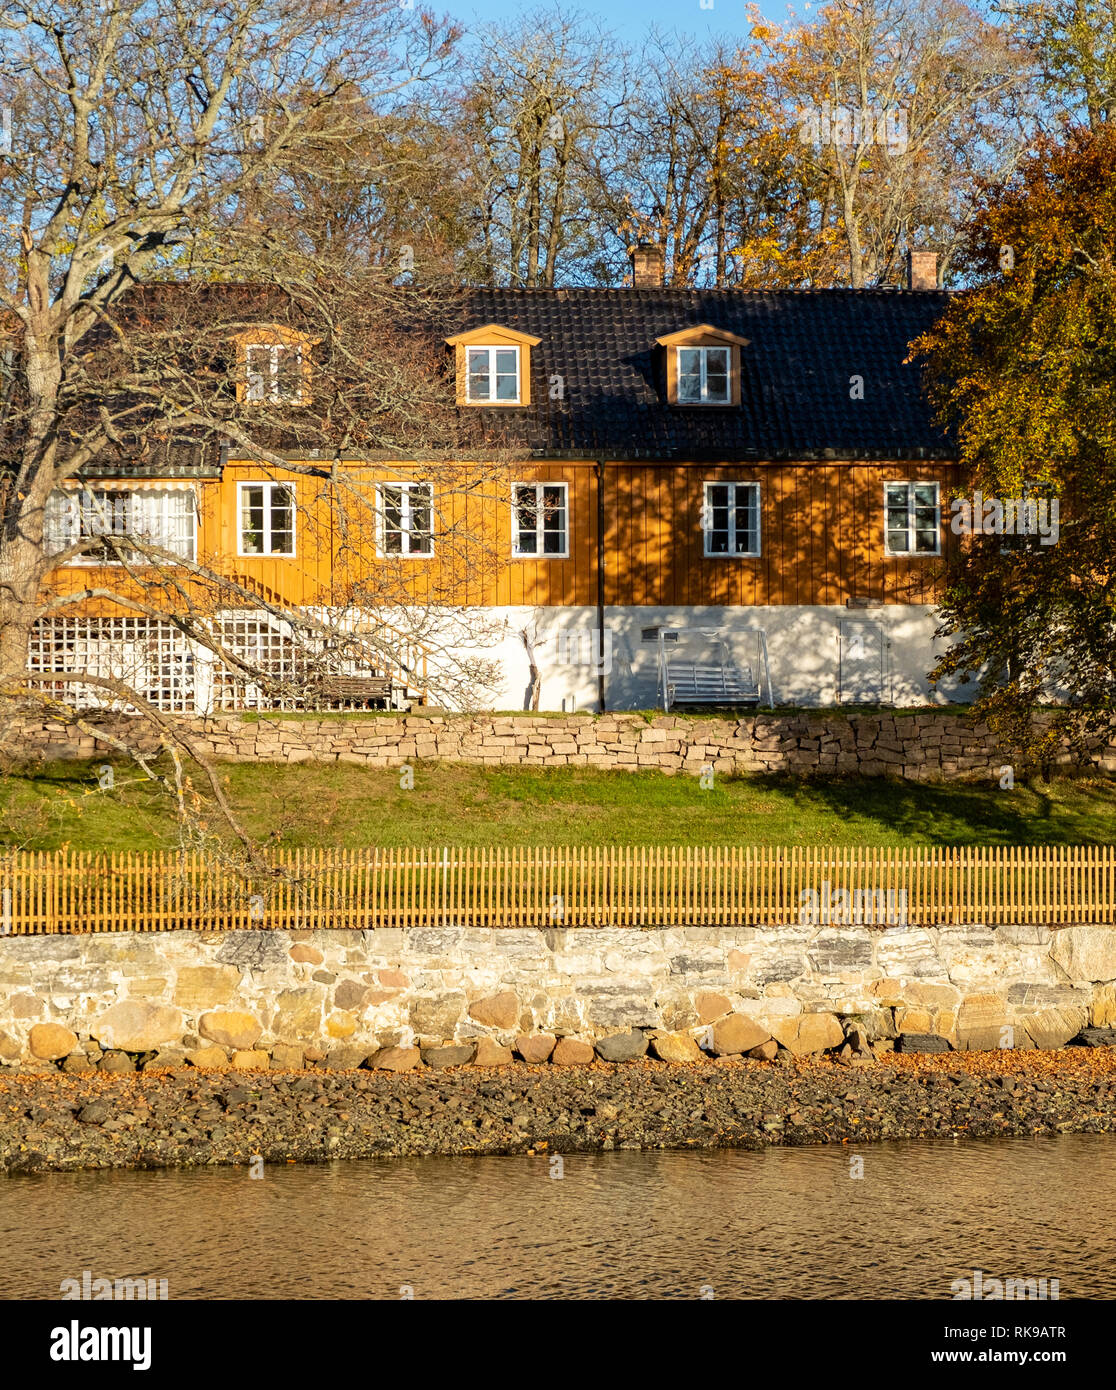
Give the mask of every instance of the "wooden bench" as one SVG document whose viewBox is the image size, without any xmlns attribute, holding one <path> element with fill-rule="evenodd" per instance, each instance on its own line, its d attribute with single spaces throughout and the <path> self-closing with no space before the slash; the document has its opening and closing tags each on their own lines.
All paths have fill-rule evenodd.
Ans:
<svg viewBox="0 0 1116 1390">
<path fill-rule="evenodd" d="M 346 676 L 328 677 L 315 685 L 314 694 L 323 700 L 368 706 L 374 703 L 388 703 L 392 694 L 392 679 L 385 676 L 364 677 Z"/>
</svg>

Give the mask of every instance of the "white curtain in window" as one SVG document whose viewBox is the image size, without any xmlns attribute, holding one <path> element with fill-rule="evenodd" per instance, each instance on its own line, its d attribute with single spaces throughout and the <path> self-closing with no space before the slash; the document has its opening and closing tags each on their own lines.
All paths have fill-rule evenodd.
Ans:
<svg viewBox="0 0 1116 1390">
<path fill-rule="evenodd" d="M 110 534 L 128 534 L 170 551 L 184 559 L 196 560 L 195 531 L 196 495 L 191 487 L 142 487 L 98 483 L 94 488 L 54 493 L 48 500 L 44 517 L 44 544 L 48 554 L 61 553 L 83 537 Z"/>
</svg>

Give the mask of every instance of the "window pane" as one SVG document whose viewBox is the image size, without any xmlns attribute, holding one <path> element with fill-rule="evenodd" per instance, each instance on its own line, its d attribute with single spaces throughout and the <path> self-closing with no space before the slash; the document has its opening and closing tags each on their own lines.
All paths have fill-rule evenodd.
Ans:
<svg viewBox="0 0 1116 1390">
<path fill-rule="evenodd" d="M 678 398 L 680 402 L 695 402 L 701 400 L 701 354 L 699 349 L 678 348 Z"/>
<path fill-rule="evenodd" d="M 885 485 L 885 523 L 888 534 L 888 550 L 906 553 L 910 548 L 910 539 L 908 534 L 909 516 L 909 505 L 911 490 L 907 483 Z"/>
<path fill-rule="evenodd" d="M 170 495 L 172 506 L 171 514 L 173 519 L 174 540 L 170 547 L 184 558 L 192 561 L 196 559 L 195 551 L 196 533 L 194 521 L 195 497 L 193 493 L 175 493 Z"/>
<path fill-rule="evenodd" d="M 721 348 L 706 349 L 706 399 L 714 401 L 727 401 L 729 397 L 728 366 L 728 350 Z"/>
<path fill-rule="evenodd" d="M 728 545 L 727 516 L 728 486 L 724 484 L 706 484 L 704 490 L 704 503 L 701 522 L 705 535 L 705 554 L 718 554 L 727 553 Z"/>
<path fill-rule="evenodd" d="M 87 491 L 82 493 L 82 537 L 94 537 L 108 535 L 122 535 L 127 533 L 127 494 L 101 491 Z"/>
<path fill-rule="evenodd" d="M 382 492 L 383 502 L 384 546 L 385 554 L 399 554 L 403 551 L 402 528 L 402 489 L 398 487 L 385 487 Z"/>
<path fill-rule="evenodd" d="M 189 492 L 144 490 L 131 495 L 131 534 L 137 537 L 183 558 L 193 559 L 193 496 Z"/>
<path fill-rule="evenodd" d="M 533 486 L 519 485 L 514 490 L 515 504 L 515 542 L 518 552 L 532 554 L 537 553 L 537 537 L 536 530 L 537 520 L 536 491 Z"/>
<path fill-rule="evenodd" d="M 566 548 L 565 541 L 566 522 L 565 513 L 565 489 L 561 487 L 544 487 L 543 492 L 543 509 L 544 553 L 563 554 Z"/>
<path fill-rule="evenodd" d="M 735 547 L 736 553 L 747 553 L 756 550 L 756 493 L 754 488 L 749 485 L 738 485 L 735 489 L 736 500 L 735 513 L 736 542 Z"/>
<path fill-rule="evenodd" d="M 492 355 L 495 363 L 496 385 L 496 399 L 504 401 L 518 400 L 519 394 L 517 351 L 513 349 L 494 349 Z"/>
<path fill-rule="evenodd" d="M 247 381 L 247 400 L 254 402 L 262 401 L 266 398 L 271 369 L 271 358 L 270 349 L 256 346 L 247 348 L 246 353 Z"/>
<path fill-rule="evenodd" d="M 469 349 L 467 353 L 468 361 L 468 397 L 472 400 L 486 400 L 490 399 L 489 354 L 488 349 Z"/>
<path fill-rule="evenodd" d="M 280 554 L 293 553 L 294 512 L 292 492 L 284 485 L 273 485 L 271 489 L 270 507 L 271 541 L 270 552 Z"/>
<path fill-rule="evenodd" d="M 935 484 L 919 484 L 914 486 L 914 499 L 916 507 L 937 507 L 937 489 Z"/>
<path fill-rule="evenodd" d="M 413 485 L 410 490 L 411 516 L 410 553 L 429 554 L 432 548 L 432 487 L 428 484 Z"/>
<path fill-rule="evenodd" d="M 244 486 L 241 490 L 241 504 L 242 508 L 241 523 L 242 541 L 241 548 L 244 553 L 253 554 L 263 554 L 264 502 L 264 490 L 262 486 Z"/>
<path fill-rule="evenodd" d="M 69 547 L 77 537 L 79 525 L 78 502 L 72 495 L 56 491 L 50 495 L 47 502 L 44 519 L 44 545 L 47 553 L 57 553 Z"/>
<path fill-rule="evenodd" d="M 275 349 L 277 356 L 276 387 L 280 400 L 295 401 L 301 398 L 302 378 L 301 349 L 295 346 L 280 346 Z"/>
</svg>

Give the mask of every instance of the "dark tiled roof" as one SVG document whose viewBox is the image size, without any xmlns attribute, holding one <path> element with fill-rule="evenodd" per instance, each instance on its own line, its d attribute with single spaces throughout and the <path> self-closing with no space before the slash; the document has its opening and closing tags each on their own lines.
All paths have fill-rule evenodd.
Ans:
<svg viewBox="0 0 1116 1390">
<path fill-rule="evenodd" d="M 931 325 L 949 301 L 948 292 L 881 290 L 764 291 L 630 289 L 472 290 L 453 308 L 465 318 L 446 328 L 448 335 L 495 322 L 542 339 L 532 353 L 532 405 L 519 410 L 472 407 L 486 436 L 542 455 L 680 459 L 939 458 L 954 455 L 946 435 L 934 424 L 916 366 L 904 364 L 911 340 Z M 749 339 L 742 351 L 742 399 L 739 409 L 667 405 L 656 338 L 704 322 Z M 563 379 L 564 399 L 550 400 L 549 384 L 554 375 Z M 863 377 L 863 400 L 850 399 L 850 377 Z"/>
<path fill-rule="evenodd" d="M 519 455 L 621 459 L 721 460 L 947 458 L 955 455 L 947 436 L 934 424 L 916 366 L 905 364 L 910 342 L 929 326 L 949 302 L 948 292 L 883 290 L 737 291 L 624 288 L 539 290 L 467 289 L 446 297 L 440 324 L 399 325 L 402 329 L 447 337 L 493 321 L 541 339 L 532 353 L 532 402 L 528 408 L 462 409 L 463 449 L 473 452 L 493 443 Z M 671 406 L 666 401 L 660 336 L 704 322 L 750 340 L 742 350 L 742 398 L 740 407 Z M 82 470 L 86 476 L 219 477 L 221 462 L 220 427 L 113 451 Z M 273 321 L 282 307 L 268 291 L 248 285 L 158 285 L 134 291 L 141 310 L 162 318 L 219 312 L 247 321 Z M 270 429 L 260 443 L 289 456 L 304 454 L 295 437 Z M 863 377 L 863 400 L 849 397 L 852 376 Z M 562 381 L 562 398 L 550 399 L 553 378 Z"/>
<path fill-rule="evenodd" d="M 102 455 L 85 465 L 81 472 L 83 478 L 108 477 L 117 478 L 146 477 L 183 478 L 187 477 L 220 478 L 222 442 L 212 435 L 207 438 L 175 437 L 148 442 L 146 450 L 139 448 L 134 452 L 118 451 Z"/>
</svg>

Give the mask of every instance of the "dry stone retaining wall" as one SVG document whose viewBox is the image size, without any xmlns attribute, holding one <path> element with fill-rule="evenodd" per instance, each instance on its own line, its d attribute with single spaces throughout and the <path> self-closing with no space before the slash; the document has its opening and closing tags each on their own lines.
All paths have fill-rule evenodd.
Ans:
<svg viewBox="0 0 1116 1390">
<path fill-rule="evenodd" d="M 513 1050 L 526 1060 L 587 1061 L 596 1052 L 615 1061 L 651 1049 L 673 1061 L 699 1057 L 699 1047 L 719 1052 L 810 1053 L 844 1045 L 889 1047 L 899 1034 L 934 1034 L 960 1049 L 1061 1046 L 1085 1028 L 1116 1024 L 1116 930 L 1108 927 L 796 927 L 484 929 L 448 927 L 410 929 L 148 933 L 0 937 L 0 1061 L 11 1066 L 130 1069 L 137 1063 L 225 1066 L 356 1066 L 375 1056 L 374 1065 L 452 1064 L 511 1061 Z"/>
<path fill-rule="evenodd" d="M 1005 758 L 996 750 L 987 725 L 972 722 L 963 715 L 930 710 L 911 714 L 790 715 L 758 714 L 739 719 L 619 714 L 544 717 L 528 715 L 498 716 L 413 715 L 298 719 L 266 716 L 248 722 L 236 716 L 186 721 L 185 727 L 201 751 L 222 760 L 271 762 L 340 761 L 384 767 L 431 759 L 490 766 L 590 766 L 608 769 L 696 773 L 709 764 L 718 772 L 811 772 L 930 780 L 998 775 Z M 57 723 L 25 723 L 7 737 L 8 747 L 22 757 L 85 759 L 113 752 L 110 744 Z M 1098 752 L 1101 767 L 1116 771 L 1116 737 Z M 134 735 L 135 723 L 121 718 L 101 722 L 107 730 Z"/>
</svg>

